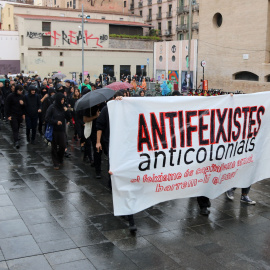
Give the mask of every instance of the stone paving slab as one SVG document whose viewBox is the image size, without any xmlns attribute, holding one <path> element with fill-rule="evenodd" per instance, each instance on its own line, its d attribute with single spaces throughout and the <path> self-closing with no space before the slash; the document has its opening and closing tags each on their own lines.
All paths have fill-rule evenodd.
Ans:
<svg viewBox="0 0 270 270">
<path fill-rule="evenodd" d="M 196 198 L 182 199 L 161 203 L 134 215 L 138 230 L 135 235 L 129 232 L 127 219 L 113 216 L 112 196 L 106 185 L 107 179 L 107 161 L 103 158 L 102 169 L 102 179 L 96 180 L 94 170 L 89 164 L 83 163 L 79 143 L 69 139 L 69 150 L 73 156 L 64 160 L 64 166 L 58 171 L 53 170 L 50 158 L 50 147 L 46 146 L 42 138 L 37 136 L 37 145 L 26 144 L 25 129 L 21 131 L 21 148 L 17 150 L 12 145 L 10 126 L 1 122 L 0 145 L 0 269 L 21 270 L 53 270 L 131 269 L 166 269 L 170 270 L 179 269 L 270 269 L 270 182 L 268 178 L 253 185 L 249 196 L 257 202 L 256 207 L 240 204 L 240 189 L 235 190 L 235 201 L 228 201 L 224 194 L 213 200 L 209 217 L 200 216 Z M 72 138 L 73 129 L 69 129 L 69 138 Z"/>
</svg>

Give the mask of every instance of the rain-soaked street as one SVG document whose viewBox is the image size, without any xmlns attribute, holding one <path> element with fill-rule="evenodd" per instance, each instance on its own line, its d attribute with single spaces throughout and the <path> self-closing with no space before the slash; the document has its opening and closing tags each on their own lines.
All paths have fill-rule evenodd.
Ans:
<svg viewBox="0 0 270 270">
<path fill-rule="evenodd" d="M 196 198 L 180 199 L 159 204 L 135 215 L 135 220 L 138 230 L 136 234 L 131 234 L 128 227 L 128 221 L 122 217 L 114 217 L 111 193 L 106 185 L 107 179 L 106 161 L 103 156 L 102 179 L 96 179 L 94 169 L 88 164 L 83 163 L 79 143 L 69 140 L 69 150 L 73 156 L 64 160 L 64 164 L 58 171 L 54 170 L 51 161 L 50 150 L 39 136 L 37 145 L 26 144 L 25 129 L 21 131 L 21 148 L 18 150 L 13 147 L 10 126 L 1 122 L 2 128 L 0 132 L 0 160 L 1 164 L 0 179 L 0 269 L 32 270 L 119 269 L 169 269 L 270 269 L 270 181 L 266 180 L 253 184 L 249 196 L 257 202 L 256 206 L 249 206 L 240 203 L 240 189 L 236 190 L 235 201 L 229 201 L 224 194 L 212 201 L 210 217 L 200 216 Z"/>
</svg>

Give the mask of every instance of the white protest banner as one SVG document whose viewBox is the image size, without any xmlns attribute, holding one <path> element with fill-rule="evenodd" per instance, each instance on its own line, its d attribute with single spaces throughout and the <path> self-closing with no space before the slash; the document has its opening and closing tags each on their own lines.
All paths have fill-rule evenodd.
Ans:
<svg viewBox="0 0 270 270">
<path fill-rule="evenodd" d="M 213 199 L 232 187 L 248 187 L 253 183 L 268 178 L 270 174 L 270 92 L 243 95 L 207 97 L 182 96 L 172 97 L 149 97 L 125 98 L 121 101 L 112 101 L 108 104 L 110 123 L 110 169 L 113 173 L 112 180 L 114 211 L 114 215 L 129 215 L 143 210 L 158 203 L 179 198 L 205 196 Z"/>
</svg>

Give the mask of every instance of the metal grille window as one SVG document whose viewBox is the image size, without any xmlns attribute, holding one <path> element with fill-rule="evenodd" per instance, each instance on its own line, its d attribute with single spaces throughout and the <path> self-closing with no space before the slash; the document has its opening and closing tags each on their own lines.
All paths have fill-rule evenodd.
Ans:
<svg viewBox="0 0 270 270">
<path fill-rule="evenodd" d="M 51 31 L 51 22 L 42 22 L 42 31 Z"/>
<path fill-rule="evenodd" d="M 42 36 L 42 46 L 51 46 L 51 37 L 49 36 Z"/>
</svg>

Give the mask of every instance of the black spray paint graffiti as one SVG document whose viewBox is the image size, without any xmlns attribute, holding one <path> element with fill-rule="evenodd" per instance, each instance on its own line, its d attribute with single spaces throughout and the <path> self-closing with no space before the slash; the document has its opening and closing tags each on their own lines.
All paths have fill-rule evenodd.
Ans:
<svg viewBox="0 0 270 270">
<path fill-rule="evenodd" d="M 107 35 L 103 35 L 99 37 L 94 37 L 94 35 L 92 34 L 88 34 L 88 32 L 86 29 L 84 32 L 84 37 L 82 36 L 82 32 L 80 31 L 76 32 L 72 31 L 69 31 L 68 34 L 64 31 L 60 32 L 62 33 L 60 35 L 57 31 L 49 32 L 48 32 L 43 35 L 49 36 L 53 39 L 54 43 L 52 44 L 55 46 L 58 39 L 59 41 L 60 37 L 62 41 L 62 45 L 69 44 L 69 45 L 73 44 L 75 45 L 79 45 L 81 40 L 87 45 L 89 40 L 96 40 L 96 45 L 102 48 L 104 46 L 100 45 L 101 42 L 105 42 L 108 38 L 108 36 Z"/>
<path fill-rule="evenodd" d="M 108 36 L 103 34 L 104 35 L 100 36 L 100 43 L 102 43 L 108 40 Z"/>
<path fill-rule="evenodd" d="M 31 38 L 32 39 L 42 39 L 43 33 L 33 32 L 27 32 L 27 37 Z"/>
</svg>

